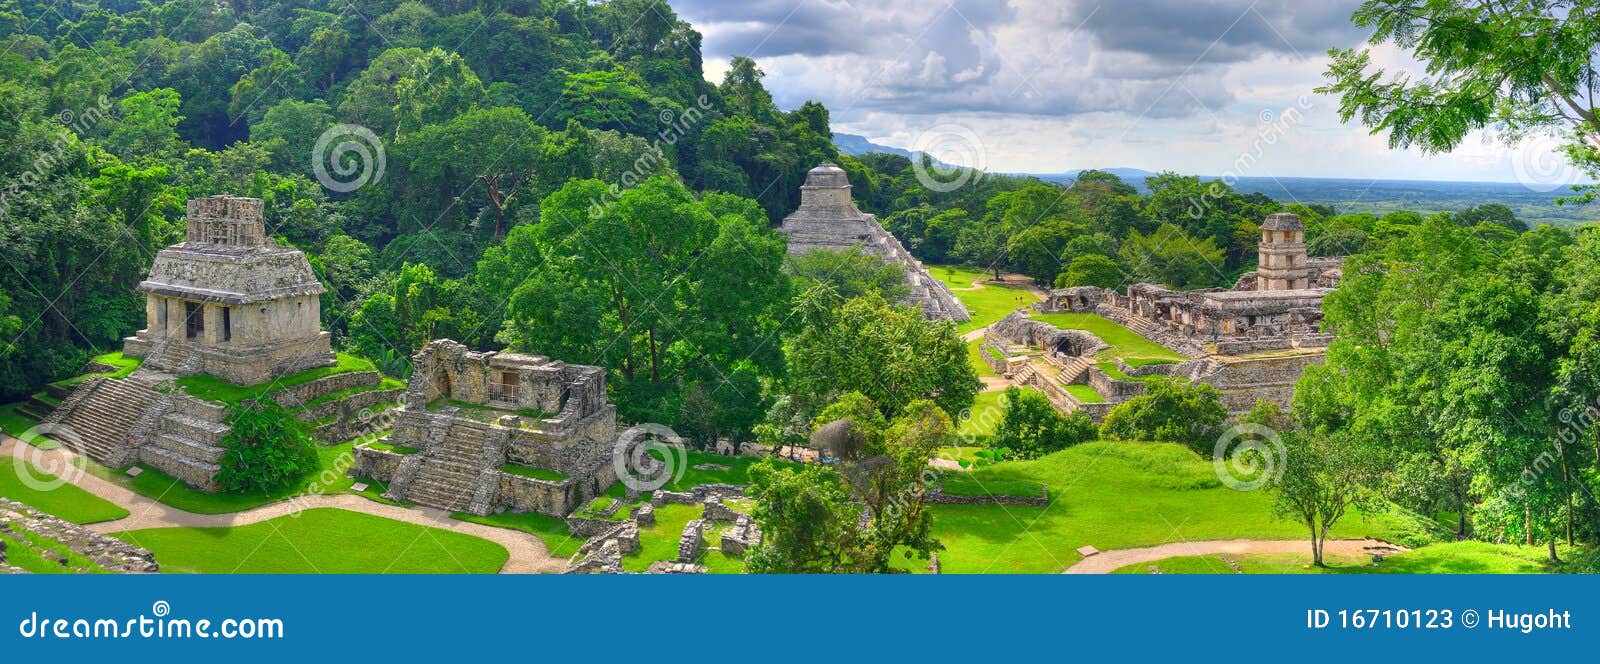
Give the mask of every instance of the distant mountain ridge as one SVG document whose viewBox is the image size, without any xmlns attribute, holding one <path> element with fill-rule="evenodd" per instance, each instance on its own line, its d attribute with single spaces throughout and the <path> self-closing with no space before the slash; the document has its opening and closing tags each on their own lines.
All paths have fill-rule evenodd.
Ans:
<svg viewBox="0 0 1600 664">
<path fill-rule="evenodd" d="M 1341 212 L 1368 212 L 1379 214 L 1396 210 L 1411 210 L 1420 212 L 1451 211 L 1489 202 L 1506 204 L 1531 225 L 1542 223 L 1568 225 L 1600 220 L 1600 203 L 1561 205 L 1556 200 L 1574 194 L 1564 187 L 1551 191 L 1535 191 L 1518 183 L 1401 180 L 1373 180 L 1352 178 L 1265 177 L 1232 177 L 1233 188 L 1242 193 L 1261 193 L 1283 203 L 1330 204 Z M 859 135 L 834 133 L 834 143 L 842 153 L 855 156 L 871 152 L 895 154 L 914 159 L 915 152 L 874 143 Z M 1103 168 L 1098 170 L 1114 174 L 1143 193 L 1149 193 L 1144 180 L 1158 173 L 1136 168 Z M 1034 177 L 1051 183 L 1066 184 L 1072 182 L 1083 170 L 1054 173 L 1006 173 L 1013 176 Z M 1216 180 L 1219 176 L 1199 176 L 1202 181 Z"/>
</svg>

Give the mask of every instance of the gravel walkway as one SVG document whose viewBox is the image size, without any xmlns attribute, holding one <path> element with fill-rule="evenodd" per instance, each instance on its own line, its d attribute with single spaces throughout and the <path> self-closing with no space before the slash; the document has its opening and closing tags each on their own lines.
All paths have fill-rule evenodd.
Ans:
<svg viewBox="0 0 1600 664">
<path fill-rule="evenodd" d="M 218 514 L 197 514 L 174 508 L 91 474 L 75 470 L 60 474 L 73 484 L 129 511 L 130 515 L 121 519 L 89 525 L 89 529 L 103 533 L 166 527 L 219 527 L 244 526 L 314 508 L 336 508 L 469 535 L 492 541 L 504 547 L 510 555 L 500 574 L 554 572 L 565 569 L 567 560 L 552 557 L 543 542 L 534 536 L 519 531 L 488 526 L 453 519 L 447 511 L 426 507 L 402 507 L 380 503 L 352 494 L 315 495 L 301 496 L 234 513 Z M 44 469 L 65 468 L 75 454 L 63 449 L 40 451 L 7 435 L 0 442 L 0 457 L 21 457 Z"/>
<path fill-rule="evenodd" d="M 1168 558 L 1217 554 L 1296 553 L 1310 554 L 1310 542 L 1309 538 L 1298 540 L 1225 540 L 1172 543 L 1151 547 L 1104 551 L 1087 557 L 1065 570 L 1064 574 L 1105 574 L 1129 565 L 1159 561 Z M 1373 539 L 1329 540 L 1325 542 L 1325 555 L 1364 555 L 1370 553 L 1392 554 L 1407 551 L 1404 547 Z"/>
</svg>

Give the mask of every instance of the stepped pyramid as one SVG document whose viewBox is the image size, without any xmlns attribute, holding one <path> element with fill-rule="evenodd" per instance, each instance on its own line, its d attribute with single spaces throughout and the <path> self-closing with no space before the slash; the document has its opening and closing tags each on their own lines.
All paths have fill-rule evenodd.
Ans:
<svg viewBox="0 0 1600 664">
<path fill-rule="evenodd" d="M 873 215 L 862 212 L 853 202 L 849 180 L 844 170 L 833 163 L 824 163 L 809 171 L 801 192 L 801 206 L 783 220 L 781 232 L 788 237 L 788 253 L 797 254 L 816 249 L 843 251 L 858 248 L 880 258 L 886 263 L 899 265 L 904 268 L 909 300 L 920 308 L 927 318 L 966 322 L 971 315 L 944 283 L 931 276 L 925 266 L 908 252 L 901 243 L 880 224 Z"/>
</svg>

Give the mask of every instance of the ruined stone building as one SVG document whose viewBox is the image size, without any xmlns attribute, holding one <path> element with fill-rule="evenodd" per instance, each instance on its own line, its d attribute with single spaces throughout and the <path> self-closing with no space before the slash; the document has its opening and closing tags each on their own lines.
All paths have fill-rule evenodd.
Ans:
<svg viewBox="0 0 1600 664">
<path fill-rule="evenodd" d="M 1103 316 L 1190 359 L 1182 362 L 1130 365 L 1119 358 L 1096 357 L 1109 346 L 1089 332 L 1057 329 L 1018 312 L 989 328 L 982 356 L 998 371 L 1042 390 L 1066 411 L 1082 410 L 1098 418 L 1116 404 L 1144 392 L 1141 378 L 1159 373 L 1217 385 L 1231 413 L 1243 413 L 1260 398 L 1287 406 L 1292 401 L 1294 384 L 1306 366 L 1321 363 L 1332 336 L 1321 332 L 1323 297 L 1338 285 L 1344 258 L 1308 258 L 1302 221 L 1293 213 L 1270 214 L 1261 227 L 1257 270 L 1243 274 L 1233 287 L 1180 291 L 1157 284 L 1135 283 L 1121 291 L 1088 286 L 1054 290 L 1037 309 L 1043 312 L 1088 312 Z M 1090 402 L 1073 395 L 1065 385 L 1089 385 L 1103 400 Z"/>
<path fill-rule="evenodd" d="M 501 510 L 530 511 L 562 518 L 617 482 L 610 452 L 616 435 L 616 408 L 607 402 L 604 367 L 573 365 L 541 356 L 499 352 L 474 352 L 451 340 L 435 340 L 414 357 L 414 371 L 391 435 L 372 445 L 357 446 L 355 475 L 388 483 L 387 498 L 482 515 Z"/>
<path fill-rule="evenodd" d="M 399 399 L 399 390 L 385 387 L 377 371 L 349 371 L 275 385 L 291 375 L 336 364 L 327 333 L 320 328 L 320 296 L 323 290 L 303 252 L 279 245 L 265 233 L 260 199 L 215 196 L 188 201 L 185 242 L 160 250 L 148 276 L 137 288 L 146 295 L 146 327 L 124 341 L 124 356 L 144 359 L 140 367 L 125 378 L 93 376 L 71 389 L 41 423 L 41 432 L 106 466 L 117 469 L 136 464 L 161 471 L 204 491 L 215 491 L 228 428 L 225 405 L 186 394 L 176 379 L 204 373 L 239 386 L 266 386 L 260 391 L 309 424 L 320 443 L 339 442 L 358 435 L 357 414 L 380 415 Z"/>
<path fill-rule="evenodd" d="M 788 252 L 794 255 L 817 249 L 837 251 L 861 250 L 903 268 L 910 302 L 918 306 L 927 318 L 966 322 L 971 315 L 944 283 L 933 277 L 922 263 L 913 257 L 898 240 L 883 227 L 874 216 L 860 211 L 851 198 L 851 187 L 845 170 L 831 163 L 823 163 L 810 171 L 801 190 L 801 206 L 783 220 L 781 231 L 788 239 Z"/>
</svg>

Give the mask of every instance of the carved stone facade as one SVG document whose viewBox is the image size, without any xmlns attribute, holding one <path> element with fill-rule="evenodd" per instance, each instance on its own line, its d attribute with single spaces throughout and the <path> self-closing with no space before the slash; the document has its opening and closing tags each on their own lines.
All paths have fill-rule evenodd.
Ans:
<svg viewBox="0 0 1600 664">
<path fill-rule="evenodd" d="M 264 232 L 261 200 L 226 196 L 189 200 L 186 241 L 159 251 L 148 276 L 137 288 L 146 295 L 147 326 L 125 340 L 124 354 L 144 358 L 147 367 L 179 375 L 206 373 L 240 385 L 254 385 L 285 375 L 335 363 L 328 334 L 320 329 L 320 296 L 324 291 L 302 251 L 277 245 Z"/>
<path fill-rule="evenodd" d="M 884 228 L 873 215 L 862 212 L 851 199 L 851 187 L 845 170 L 831 163 L 823 163 L 810 171 L 801 190 L 801 205 L 783 220 L 781 232 L 788 237 L 788 252 L 793 255 L 815 250 L 845 251 L 861 250 L 904 269 L 909 300 L 920 308 L 927 318 L 966 322 L 971 315 L 944 283 L 933 277 L 921 262 L 914 258 L 897 239 Z"/>
</svg>

